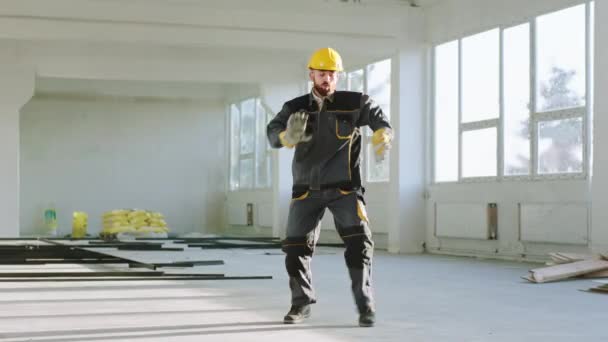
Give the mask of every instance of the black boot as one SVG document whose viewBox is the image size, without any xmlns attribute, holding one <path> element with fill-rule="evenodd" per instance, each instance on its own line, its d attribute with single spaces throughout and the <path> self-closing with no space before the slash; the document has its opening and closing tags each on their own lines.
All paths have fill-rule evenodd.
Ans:
<svg viewBox="0 0 608 342">
<path fill-rule="evenodd" d="M 294 324 L 302 322 L 306 318 L 310 317 L 311 311 L 310 305 L 292 305 L 289 311 L 284 318 L 284 324 Z"/>
<path fill-rule="evenodd" d="M 375 323 L 375 314 L 372 310 L 359 314 L 359 326 L 362 327 L 373 327 Z"/>
</svg>

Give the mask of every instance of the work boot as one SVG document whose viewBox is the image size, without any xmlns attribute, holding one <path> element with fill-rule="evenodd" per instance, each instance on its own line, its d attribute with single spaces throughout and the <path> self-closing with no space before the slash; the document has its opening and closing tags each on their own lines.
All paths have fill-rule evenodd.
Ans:
<svg viewBox="0 0 608 342">
<path fill-rule="evenodd" d="M 360 314 L 359 317 L 359 326 L 362 327 L 373 327 L 375 323 L 375 313 L 370 310 L 368 311 Z"/>
<path fill-rule="evenodd" d="M 311 311 L 310 305 L 292 305 L 290 310 L 284 318 L 284 324 L 294 324 L 302 322 L 306 318 L 310 317 Z"/>
</svg>

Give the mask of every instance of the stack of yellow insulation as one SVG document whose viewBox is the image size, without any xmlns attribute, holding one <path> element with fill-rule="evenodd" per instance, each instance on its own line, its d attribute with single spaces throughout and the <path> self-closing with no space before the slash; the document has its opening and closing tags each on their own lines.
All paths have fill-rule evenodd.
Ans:
<svg viewBox="0 0 608 342">
<path fill-rule="evenodd" d="M 148 233 L 168 233 L 169 231 L 168 227 L 163 215 L 161 213 L 135 209 L 134 210 L 126 209 L 119 210 L 114 210 L 103 214 L 103 229 L 101 235 L 115 235 L 121 233 L 132 233 L 136 235 Z"/>
<path fill-rule="evenodd" d="M 130 226 L 128 215 L 131 210 L 115 210 L 108 212 L 104 213 L 102 218 L 103 224 L 102 235 L 111 235 L 121 233 L 131 232 L 135 232 L 135 228 L 131 225 Z"/>
<path fill-rule="evenodd" d="M 147 231 L 159 233 L 168 233 L 169 231 L 167 224 L 164 218 L 163 214 L 156 212 L 147 212 L 148 218 L 147 225 L 137 228 L 140 231 Z"/>
</svg>

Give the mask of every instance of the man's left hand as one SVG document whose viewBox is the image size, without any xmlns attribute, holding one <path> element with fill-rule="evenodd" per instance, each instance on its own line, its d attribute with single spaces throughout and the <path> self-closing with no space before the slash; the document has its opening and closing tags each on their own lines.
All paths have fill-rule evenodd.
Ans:
<svg viewBox="0 0 608 342">
<path fill-rule="evenodd" d="M 382 128 L 375 131 L 372 137 L 372 143 L 376 162 L 378 163 L 384 160 L 389 151 L 391 147 L 391 143 L 393 138 L 392 130 L 389 128 Z"/>
</svg>

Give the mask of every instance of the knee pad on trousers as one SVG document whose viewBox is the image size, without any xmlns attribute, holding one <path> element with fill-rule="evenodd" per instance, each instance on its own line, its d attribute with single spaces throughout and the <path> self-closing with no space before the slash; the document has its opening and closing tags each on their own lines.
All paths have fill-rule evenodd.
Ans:
<svg viewBox="0 0 608 342">
<path fill-rule="evenodd" d="M 282 249 L 286 254 L 285 263 L 287 271 L 290 277 L 298 278 L 302 276 L 302 273 L 309 273 L 309 262 L 310 258 L 313 254 L 313 246 L 308 242 L 306 238 L 288 238 L 282 242 Z"/>
<path fill-rule="evenodd" d="M 342 230 L 346 235 L 341 234 L 346 248 L 345 255 L 346 262 L 348 267 L 357 269 L 361 268 L 365 265 L 369 265 L 373 256 L 374 243 L 366 226 L 360 226 L 356 227 L 352 227 Z"/>
<path fill-rule="evenodd" d="M 288 255 L 299 256 L 312 256 L 314 252 L 314 248 L 312 244 L 308 240 L 305 236 L 300 238 L 287 238 L 282 241 L 282 251 Z"/>
</svg>

